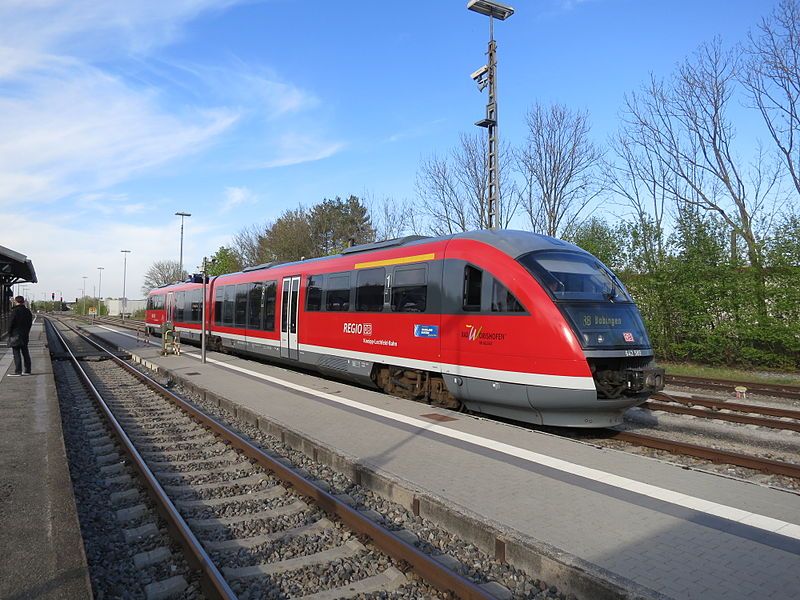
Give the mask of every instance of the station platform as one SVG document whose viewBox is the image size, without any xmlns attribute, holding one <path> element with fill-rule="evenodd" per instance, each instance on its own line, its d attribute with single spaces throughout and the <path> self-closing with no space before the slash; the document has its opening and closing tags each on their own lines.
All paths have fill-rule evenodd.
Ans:
<svg viewBox="0 0 800 600">
<path fill-rule="evenodd" d="M 162 357 L 155 346 L 138 344 L 134 334 L 106 325 L 83 327 L 132 354 L 134 359 L 156 369 L 287 442 L 467 540 L 579 598 L 760 598 L 800 598 L 800 495 L 568 439 L 488 419 L 450 412 L 312 375 L 233 356 L 208 352 L 208 362 L 202 365 L 198 348 L 184 345 L 182 355 Z"/>
<path fill-rule="evenodd" d="M 29 349 L 32 361 L 32 375 L 15 378 L 6 377 L 14 371 L 12 350 L 4 345 L 0 349 L 0 549 L 0 599 L 19 600 L 34 598 L 55 599 L 92 599 L 92 592 L 62 435 L 62 426 L 56 388 L 42 320 L 37 319 L 32 328 Z"/>
</svg>

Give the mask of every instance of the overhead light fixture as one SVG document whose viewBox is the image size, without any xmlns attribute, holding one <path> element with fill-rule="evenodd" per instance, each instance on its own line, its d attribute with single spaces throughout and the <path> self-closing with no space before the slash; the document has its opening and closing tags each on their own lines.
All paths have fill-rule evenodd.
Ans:
<svg viewBox="0 0 800 600">
<path fill-rule="evenodd" d="M 468 9 L 478 13 L 498 19 L 502 21 L 514 14 L 514 9 L 511 7 L 492 0 L 469 0 L 467 7 Z"/>
</svg>

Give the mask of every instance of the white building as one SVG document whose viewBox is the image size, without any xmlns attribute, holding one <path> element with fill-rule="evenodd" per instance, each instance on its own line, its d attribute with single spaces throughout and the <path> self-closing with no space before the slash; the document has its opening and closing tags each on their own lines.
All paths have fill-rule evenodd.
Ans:
<svg viewBox="0 0 800 600">
<path fill-rule="evenodd" d="M 123 303 L 121 298 L 106 298 L 102 301 L 108 311 L 108 316 L 121 316 Z M 126 317 L 131 315 L 138 311 L 145 310 L 147 301 L 143 299 L 138 300 L 128 299 L 125 305 L 125 313 Z"/>
</svg>

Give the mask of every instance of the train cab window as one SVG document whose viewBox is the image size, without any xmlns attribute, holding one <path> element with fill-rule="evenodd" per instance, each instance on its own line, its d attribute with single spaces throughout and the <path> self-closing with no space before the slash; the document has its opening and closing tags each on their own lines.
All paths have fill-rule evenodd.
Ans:
<svg viewBox="0 0 800 600">
<path fill-rule="evenodd" d="M 464 269 L 463 300 L 462 305 L 463 311 L 481 311 L 481 294 L 483 271 L 470 265 L 466 265 Z"/>
<path fill-rule="evenodd" d="M 342 312 L 349 311 L 350 305 L 350 273 L 344 273 L 342 274 L 332 274 L 327 277 L 326 286 L 326 296 L 325 305 L 327 311 Z"/>
<path fill-rule="evenodd" d="M 235 301 L 235 315 L 234 322 L 236 327 L 245 327 L 246 323 L 247 305 L 248 293 L 250 285 L 248 284 L 236 284 Z"/>
<path fill-rule="evenodd" d="M 153 310 L 153 296 L 148 296 L 147 300 L 146 309 L 147 310 Z"/>
<path fill-rule="evenodd" d="M 427 298 L 427 276 L 425 267 L 395 269 L 392 283 L 391 298 L 391 308 L 393 312 L 406 312 L 419 313 L 425 311 Z"/>
<path fill-rule="evenodd" d="M 320 311 L 322 308 L 323 275 L 308 276 L 307 282 L 306 311 Z"/>
<path fill-rule="evenodd" d="M 525 312 L 524 308 L 510 291 L 498 281 L 494 278 L 492 289 L 491 312 Z"/>
<path fill-rule="evenodd" d="M 266 331 L 275 331 L 275 314 L 277 281 L 269 281 L 263 283 L 264 289 L 264 310 L 263 329 Z"/>
<path fill-rule="evenodd" d="M 157 296 L 152 296 L 153 304 L 152 306 L 153 310 L 164 310 L 165 301 L 164 303 L 165 296 L 161 295 L 155 295 Z"/>
<path fill-rule="evenodd" d="M 356 303 L 356 310 L 366 312 L 383 312 L 384 298 L 385 268 L 380 268 L 357 271 Z"/>
<path fill-rule="evenodd" d="M 214 325 L 223 325 L 223 314 L 224 292 L 225 288 L 220 286 L 216 288 L 215 292 L 214 311 Z"/>
<path fill-rule="evenodd" d="M 224 287 L 223 319 L 223 325 L 228 326 L 234 326 L 234 321 L 235 289 L 235 285 L 229 285 Z"/>
<path fill-rule="evenodd" d="M 253 329 L 258 330 L 262 329 L 262 322 L 263 306 L 262 302 L 263 292 L 263 285 L 261 282 L 252 283 L 248 295 L 248 329 Z"/>
</svg>

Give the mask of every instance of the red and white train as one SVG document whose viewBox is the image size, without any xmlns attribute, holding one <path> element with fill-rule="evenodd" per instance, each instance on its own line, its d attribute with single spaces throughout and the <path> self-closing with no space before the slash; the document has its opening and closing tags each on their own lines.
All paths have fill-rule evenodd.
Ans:
<svg viewBox="0 0 800 600">
<path fill-rule="evenodd" d="M 207 289 L 207 338 L 210 348 L 258 356 L 270 361 L 301 366 L 382 389 L 396 395 L 537 424 L 576 427 L 600 427 L 621 423 L 623 412 L 664 387 L 664 370 L 654 366 L 653 351 L 637 308 L 619 279 L 590 253 L 560 240 L 523 231 L 500 230 L 472 232 L 435 238 L 414 236 L 353 247 L 338 255 L 281 264 L 266 264 L 210 279 Z M 187 282 L 156 288 L 148 295 L 147 326 L 156 329 L 170 321 L 183 339 L 200 340 L 202 305 L 202 284 Z"/>
</svg>

